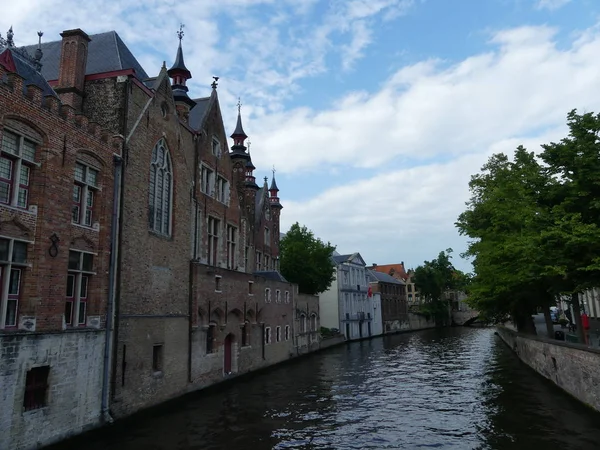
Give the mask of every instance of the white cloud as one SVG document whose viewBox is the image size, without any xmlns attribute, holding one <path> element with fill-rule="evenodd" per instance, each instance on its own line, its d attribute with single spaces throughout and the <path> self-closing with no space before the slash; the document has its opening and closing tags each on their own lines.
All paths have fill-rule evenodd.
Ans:
<svg viewBox="0 0 600 450">
<path fill-rule="evenodd" d="M 556 10 L 564 6 L 570 2 L 572 0 L 538 0 L 536 4 L 536 8 L 539 9 L 545 9 L 552 10 L 550 11 Z"/>
</svg>

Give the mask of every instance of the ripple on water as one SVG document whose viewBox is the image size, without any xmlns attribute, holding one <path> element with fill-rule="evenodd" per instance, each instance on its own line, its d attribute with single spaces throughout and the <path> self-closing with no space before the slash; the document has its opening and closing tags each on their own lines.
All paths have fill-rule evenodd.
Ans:
<svg viewBox="0 0 600 450">
<path fill-rule="evenodd" d="M 54 449 L 118 450 L 325 449 L 508 449 L 512 450 L 540 448 L 557 449 L 598 449 L 600 440 L 599 415 L 590 412 L 520 363 L 506 346 L 488 329 L 459 329 L 436 330 L 391 336 L 351 344 L 302 359 L 235 384 L 224 390 L 181 401 L 181 407 L 158 413 L 153 417 L 120 426 L 62 444 Z"/>
</svg>

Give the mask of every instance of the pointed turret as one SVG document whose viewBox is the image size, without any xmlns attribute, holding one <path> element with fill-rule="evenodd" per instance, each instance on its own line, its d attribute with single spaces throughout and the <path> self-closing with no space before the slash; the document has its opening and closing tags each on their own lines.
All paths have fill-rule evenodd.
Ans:
<svg viewBox="0 0 600 450">
<path fill-rule="evenodd" d="M 173 95 L 178 111 L 183 113 L 184 118 L 187 118 L 187 114 L 189 114 L 189 110 L 195 106 L 195 102 L 187 96 L 188 88 L 186 85 L 187 81 L 192 77 L 191 73 L 185 65 L 182 48 L 182 40 L 184 35 L 183 28 L 181 24 L 180 29 L 177 33 L 179 40 L 179 44 L 174 64 L 167 72 L 168 76 L 172 79 L 172 85 Z"/>
<path fill-rule="evenodd" d="M 234 132 L 229 136 L 233 139 L 234 143 L 231 149 L 231 158 L 241 158 L 247 160 L 251 159 L 249 155 L 246 151 L 247 150 L 244 142 L 247 136 L 243 129 L 241 115 L 241 102 L 238 98 L 238 114 L 236 126 Z"/>
<path fill-rule="evenodd" d="M 277 208 L 281 209 L 283 208 L 281 204 L 280 205 L 280 200 L 278 194 L 279 190 L 276 183 L 275 176 L 275 168 L 273 168 L 273 174 L 270 188 L 269 189 L 269 199 L 271 206 Z M 266 179 L 265 177 L 265 181 L 266 183 Z"/>
<path fill-rule="evenodd" d="M 248 159 L 245 165 L 245 186 L 252 189 L 256 190 L 260 189 L 256 183 L 256 180 L 253 172 L 256 168 L 252 162 L 250 154 L 250 140 L 248 143 Z"/>
</svg>

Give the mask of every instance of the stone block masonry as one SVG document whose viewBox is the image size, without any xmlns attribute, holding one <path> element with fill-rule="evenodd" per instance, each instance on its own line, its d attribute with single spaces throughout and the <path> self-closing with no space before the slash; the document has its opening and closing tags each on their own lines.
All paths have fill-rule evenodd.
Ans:
<svg viewBox="0 0 600 450">
<path fill-rule="evenodd" d="M 517 355 L 522 361 L 541 375 L 550 380 L 569 394 L 598 411 L 600 411 L 600 351 L 575 344 L 570 344 L 558 341 L 554 341 L 534 336 L 525 336 L 504 327 L 498 327 L 497 332 L 500 337 Z"/>
<path fill-rule="evenodd" d="M 103 361 L 101 357 L 104 347 L 104 330 L 93 331 L 87 330 L 66 333 L 28 334 L 13 334 L 0 336 L 0 406 L 0 449 L 24 450 L 50 444 L 82 432 L 100 424 L 102 372 Z M 22 368 L 39 368 L 49 367 L 44 405 L 27 411 L 24 405 L 27 371 Z"/>
</svg>

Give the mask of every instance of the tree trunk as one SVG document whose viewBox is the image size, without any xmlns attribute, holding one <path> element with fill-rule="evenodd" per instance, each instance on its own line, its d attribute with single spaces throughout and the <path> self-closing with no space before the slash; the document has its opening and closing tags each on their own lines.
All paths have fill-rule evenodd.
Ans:
<svg viewBox="0 0 600 450">
<path fill-rule="evenodd" d="M 544 319 L 545 317 L 546 330 L 549 338 L 552 339 L 554 338 L 554 325 L 552 321 L 550 310 L 550 306 L 546 305 L 541 309 L 543 309 Z"/>
<path fill-rule="evenodd" d="M 571 296 L 571 301 L 573 309 L 573 317 L 576 327 L 576 333 L 581 344 L 587 344 L 585 336 L 585 331 L 582 324 L 580 307 L 579 298 L 579 293 L 572 293 Z"/>
<path fill-rule="evenodd" d="M 521 312 L 514 316 L 516 328 L 517 327 L 517 332 L 522 333 L 535 335 L 537 334 L 534 322 L 531 313 Z"/>
</svg>

